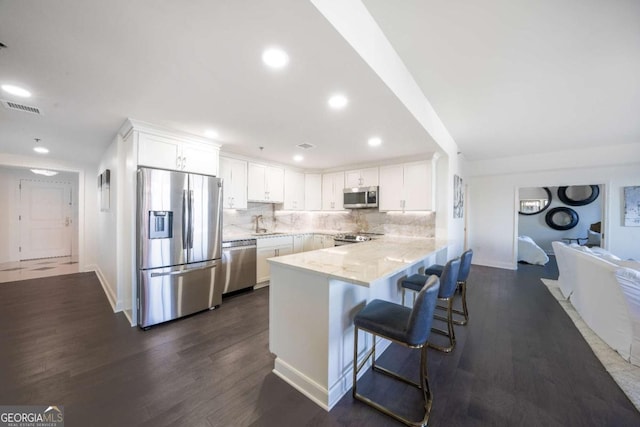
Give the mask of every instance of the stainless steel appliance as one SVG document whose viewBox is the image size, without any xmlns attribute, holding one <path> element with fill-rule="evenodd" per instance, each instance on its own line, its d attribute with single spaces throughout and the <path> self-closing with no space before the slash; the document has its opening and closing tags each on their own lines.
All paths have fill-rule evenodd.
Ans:
<svg viewBox="0 0 640 427">
<path fill-rule="evenodd" d="M 371 208 L 378 207 L 378 186 L 373 186 L 371 187 L 363 187 L 345 188 L 343 191 L 343 207 L 352 209 L 357 208 Z"/>
<path fill-rule="evenodd" d="M 371 240 L 371 237 L 363 235 L 357 234 L 339 234 L 334 236 L 334 246 L 340 246 L 355 243 L 359 243 Z"/>
<path fill-rule="evenodd" d="M 137 228 L 138 232 L 137 253 L 138 281 L 137 287 L 138 325 L 143 328 L 218 306 L 221 302 L 222 287 L 220 274 L 222 261 L 221 236 L 222 206 L 222 180 L 216 177 L 140 167 L 137 172 L 138 183 L 137 192 Z"/>
<path fill-rule="evenodd" d="M 252 287 L 256 284 L 257 278 L 257 243 L 256 239 L 245 239 L 243 240 L 228 241 L 222 243 L 222 274 L 224 286 L 222 293 L 225 294 L 242 289 Z"/>
</svg>

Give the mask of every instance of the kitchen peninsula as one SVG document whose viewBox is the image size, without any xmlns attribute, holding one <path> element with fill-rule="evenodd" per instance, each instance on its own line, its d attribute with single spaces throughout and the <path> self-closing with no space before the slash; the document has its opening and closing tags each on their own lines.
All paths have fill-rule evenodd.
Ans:
<svg viewBox="0 0 640 427">
<path fill-rule="evenodd" d="M 426 238 L 387 236 L 366 242 L 277 257 L 269 260 L 271 273 L 269 335 L 270 351 L 276 355 L 274 373 L 325 409 L 330 410 L 351 387 L 353 354 L 353 317 L 368 302 L 376 298 L 399 303 L 401 299 L 399 283 L 405 276 L 415 273 L 422 267 L 446 260 L 447 242 Z M 371 336 L 360 337 L 360 358 L 371 345 Z M 381 354 L 390 343 L 382 342 L 377 345 L 377 354 Z"/>
</svg>

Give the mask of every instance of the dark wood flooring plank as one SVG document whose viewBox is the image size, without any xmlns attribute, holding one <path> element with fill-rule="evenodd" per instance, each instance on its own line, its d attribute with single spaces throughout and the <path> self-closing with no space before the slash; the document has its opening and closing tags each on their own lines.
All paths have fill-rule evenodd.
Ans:
<svg viewBox="0 0 640 427">
<path fill-rule="evenodd" d="M 94 273 L 78 274 L 0 284 L 0 404 L 63 404 L 69 425 L 168 426 L 393 426 L 396 422 L 346 395 L 329 414 L 273 374 L 273 358 L 268 349 L 268 288 L 224 299 L 221 308 L 144 330 L 130 327 L 122 314 L 113 314 Z M 553 261 L 544 267 L 521 265 L 518 272 L 474 266 L 469 279 L 468 295 L 470 314 L 469 326 L 456 326 L 457 347 L 450 355 L 429 350 L 430 381 L 434 394 L 431 425 L 462 426 L 518 425 L 533 426 L 640 426 L 640 415 L 601 365 L 564 311 L 541 283 L 539 277 L 557 278 L 557 269 Z M 420 393 L 414 389 L 367 371 L 360 386 L 415 419 L 421 416 Z M 420 352 L 392 345 L 382 356 L 379 362 L 416 378 Z"/>
</svg>

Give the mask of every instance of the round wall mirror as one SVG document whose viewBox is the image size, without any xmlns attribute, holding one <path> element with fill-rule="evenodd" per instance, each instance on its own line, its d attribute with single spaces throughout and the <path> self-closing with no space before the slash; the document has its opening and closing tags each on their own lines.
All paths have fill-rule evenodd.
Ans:
<svg viewBox="0 0 640 427">
<path fill-rule="evenodd" d="M 533 187 L 531 188 L 521 188 L 519 192 L 519 214 L 524 215 L 533 215 L 541 213 L 549 207 L 552 197 L 550 190 L 546 187 Z"/>
<path fill-rule="evenodd" d="M 568 230 L 573 228 L 577 225 L 579 221 L 579 217 L 576 211 L 570 208 L 564 207 L 555 207 L 548 211 L 545 217 L 545 221 L 548 226 L 556 230 Z"/>
<path fill-rule="evenodd" d="M 596 200 L 599 195 L 599 189 L 598 185 L 579 185 L 575 186 L 566 186 L 558 187 L 558 198 L 565 204 L 571 206 L 581 206 L 589 204 Z"/>
</svg>

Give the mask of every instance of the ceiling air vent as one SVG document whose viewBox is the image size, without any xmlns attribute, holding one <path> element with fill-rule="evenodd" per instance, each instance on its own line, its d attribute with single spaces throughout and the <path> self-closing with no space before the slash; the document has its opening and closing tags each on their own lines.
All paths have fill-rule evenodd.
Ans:
<svg viewBox="0 0 640 427">
<path fill-rule="evenodd" d="M 6 100 L 0 100 L 0 101 L 6 108 L 19 111 L 35 114 L 40 115 L 42 115 L 42 112 L 36 107 L 25 105 L 10 101 Z"/>
<path fill-rule="evenodd" d="M 310 149 L 316 147 L 312 144 L 306 143 L 300 143 L 302 144 L 298 144 L 297 147 L 305 150 Z"/>
</svg>

